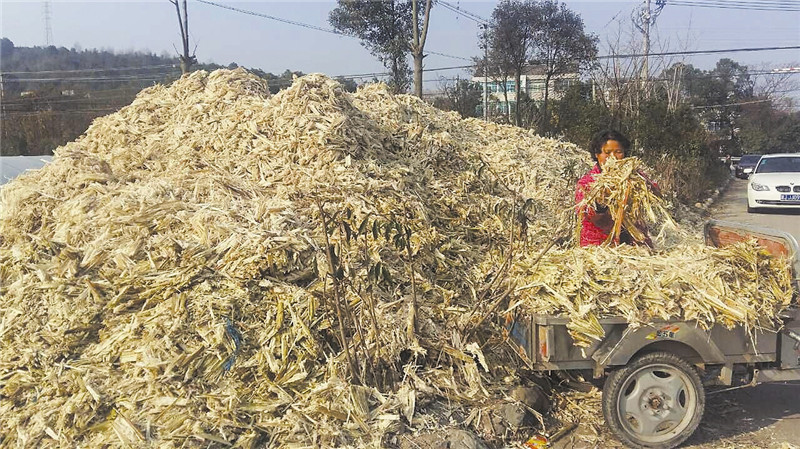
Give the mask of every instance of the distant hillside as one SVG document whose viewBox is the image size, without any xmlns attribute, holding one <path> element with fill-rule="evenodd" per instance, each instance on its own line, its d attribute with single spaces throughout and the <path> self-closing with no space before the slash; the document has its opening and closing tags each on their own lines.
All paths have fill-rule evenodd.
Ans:
<svg viewBox="0 0 800 449">
<path fill-rule="evenodd" d="M 141 52 L 119 53 L 103 50 L 81 50 L 53 47 L 16 47 L 11 40 L 3 37 L 0 41 L 0 69 L 2 69 L 4 94 L 8 97 L 18 96 L 23 92 L 34 92 L 38 96 L 61 94 L 62 90 L 77 89 L 82 92 L 113 89 L 124 87 L 142 86 L 180 74 L 177 58 Z"/>
<path fill-rule="evenodd" d="M 171 82 L 181 76 L 178 57 L 140 52 L 121 53 L 103 50 L 85 50 L 51 47 L 17 47 L 7 37 L 0 40 L 1 119 L 0 155 L 50 155 L 55 148 L 77 138 L 84 132 L 94 118 L 112 113 L 131 102 L 139 91 L 150 85 Z M 270 81 L 270 90 L 274 93 L 290 85 L 293 76 L 303 73 L 287 70 L 278 76 L 255 68 L 250 71 Z M 217 64 L 197 64 L 192 70 L 213 70 L 225 67 Z M 351 80 L 341 80 L 347 89 L 355 90 L 356 84 Z M 239 67 L 233 63 L 226 67 Z"/>
</svg>

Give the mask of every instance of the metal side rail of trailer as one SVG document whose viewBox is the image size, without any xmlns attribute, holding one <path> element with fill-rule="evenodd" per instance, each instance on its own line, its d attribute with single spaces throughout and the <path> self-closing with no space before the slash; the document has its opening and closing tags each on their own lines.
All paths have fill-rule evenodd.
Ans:
<svg viewBox="0 0 800 449">
<path fill-rule="evenodd" d="M 576 347 L 566 326 L 569 321 L 568 317 L 549 315 L 519 315 L 508 324 L 509 337 L 532 369 L 543 371 L 589 370 L 595 378 L 606 377 L 603 392 L 603 412 L 608 426 L 627 446 L 641 448 L 674 448 L 687 439 L 694 431 L 701 420 L 705 405 L 705 386 L 747 384 L 800 380 L 800 309 L 797 305 L 797 293 L 800 289 L 800 249 L 796 240 L 788 233 L 765 228 L 712 220 L 705 225 L 706 243 L 718 247 L 754 238 L 772 254 L 790 258 L 792 262 L 792 280 L 795 292 L 794 305 L 781 313 L 782 325 L 777 331 L 762 330 L 749 334 L 741 327 L 729 329 L 717 325 L 705 330 L 694 321 L 658 321 L 634 328 L 622 316 L 599 319 L 606 337 L 587 348 Z"/>
</svg>

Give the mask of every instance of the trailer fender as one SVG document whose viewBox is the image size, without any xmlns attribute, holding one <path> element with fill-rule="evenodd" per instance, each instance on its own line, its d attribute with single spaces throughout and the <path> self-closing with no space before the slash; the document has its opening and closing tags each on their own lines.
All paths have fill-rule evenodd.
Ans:
<svg viewBox="0 0 800 449">
<path fill-rule="evenodd" d="M 661 323 L 643 326 L 636 329 L 629 327 L 623 332 L 611 334 L 592 356 L 596 363 L 596 370 L 603 370 L 609 366 L 619 366 L 626 365 L 637 353 L 650 346 L 663 350 L 672 347 L 676 348 L 676 352 L 686 352 L 678 348 L 686 345 L 699 356 L 702 363 L 713 364 L 724 364 L 726 360 L 724 354 L 710 339 L 709 333 L 697 327 L 695 323 L 683 322 L 675 323 Z"/>
</svg>

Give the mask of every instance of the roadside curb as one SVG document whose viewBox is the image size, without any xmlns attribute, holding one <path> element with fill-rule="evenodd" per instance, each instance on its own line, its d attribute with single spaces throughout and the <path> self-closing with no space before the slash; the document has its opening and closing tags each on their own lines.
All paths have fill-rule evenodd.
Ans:
<svg viewBox="0 0 800 449">
<path fill-rule="evenodd" d="M 735 177 L 731 175 L 723 181 L 722 185 L 713 191 L 708 198 L 701 202 L 694 203 L 694 207 L 705 211 L 709 209 L 728 188 Z"/>
</svg>

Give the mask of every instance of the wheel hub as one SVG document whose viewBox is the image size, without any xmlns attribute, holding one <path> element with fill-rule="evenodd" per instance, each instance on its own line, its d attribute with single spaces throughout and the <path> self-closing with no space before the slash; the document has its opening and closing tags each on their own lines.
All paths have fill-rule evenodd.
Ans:
<svg viewBox="0 0 800 449">
<path fill-rule="evenodd" d="M 653 410 L 661 410 L 664 406 L 666 401 L 662 395 L 657 395 L 653 393 L 649 393 L 651 394 L 646 398 L 646 407 L 647 407 Z"/>
<path fill-rule="evenodd" d="M 625 423 L 627 430 L 640 439 L 651 442 L 657 442 L 669 439 L 671 435 L 687 425 L 691 415 L 687 397 L 688 378 L 679 371 L 671 367 L 662 365 L 651 365 L 640 369 L 630 375 L 623 390 L 618 402 L 620 416 Z"/>
</svg>

